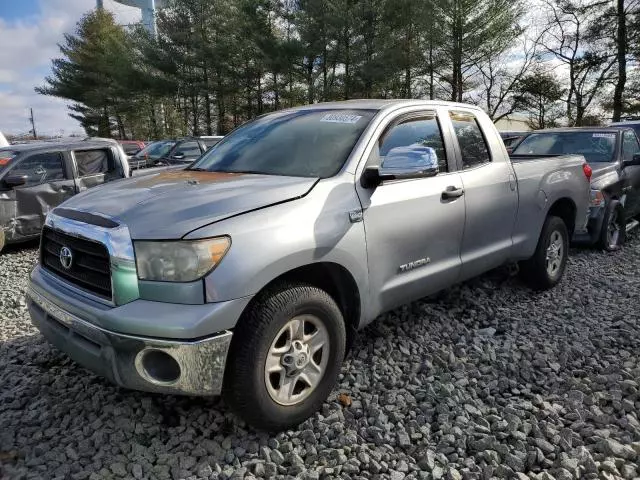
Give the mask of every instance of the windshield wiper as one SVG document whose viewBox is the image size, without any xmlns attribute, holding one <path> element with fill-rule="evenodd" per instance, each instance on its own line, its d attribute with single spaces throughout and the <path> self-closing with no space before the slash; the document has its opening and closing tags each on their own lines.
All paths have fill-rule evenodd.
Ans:
<svg viewBox="0 0 640 480">
<path fill-rule="evenodd" d="M 188 168 L 185 170 L 194 171 L 210 171 L 204 168 L 198 167 L 194 167 L 192 168 Z"/>
</svg>

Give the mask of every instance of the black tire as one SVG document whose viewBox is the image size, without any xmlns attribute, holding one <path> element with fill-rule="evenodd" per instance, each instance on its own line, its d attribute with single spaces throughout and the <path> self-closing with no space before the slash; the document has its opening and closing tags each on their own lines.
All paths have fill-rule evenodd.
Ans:
<svg viewBox="0 0 640 480">
<path fill-rule="evenodd" d="M 561 279 L 564 273 L 565 268 L 568 255 L 569 237 L 567 226 L 561 218 L 553 216 L 548 216 L 543 226 L 534 255 L 528 260 L 521 262 L 520 267 L 520 274 L 524 281 L 532 288 L 538 290 L 545 290 L 554 287 Z M 559 240 L 562 246 L 557 270 L 550 273 L 547 262 L 547 254 L 552 242 L 552 239 L 556 239 L 556 234 L 559 234 Z"/>
<path fill-rule="evenodd" d="M 223 391 L 225 402 L 233 411 L 254 427 L 269 431 L 277 431 L 296 426 L 315 413 L 327 398 L 336 383 L 345 354 L 346 336 L 345 324 L 339 307 L 329 294 L 316 287 L 303 284 L 285 284 L 272 289 L 260 295 L 244 314 L 235 329 L 227 361 Z M 302 401 L 293 405 L 282 405 L 274 400 L 267 387 L 265 369 L 267 355 L 282 329 L 292 319 L 301 315 L 311 315 L 320 320 L 326 329 L 329 340 L 327 363 L 319 382 Z"/>
<path fill-rule="evenodd" d="M 624 243 L 626 238 L 626 220 L 622 204 L 617 200 L 609 200 L 606 205 L 603 222 L 599 237 L 597 243 L 598 248 L 607 251 L 616 251 L 620 249 Z"/>
</svg>

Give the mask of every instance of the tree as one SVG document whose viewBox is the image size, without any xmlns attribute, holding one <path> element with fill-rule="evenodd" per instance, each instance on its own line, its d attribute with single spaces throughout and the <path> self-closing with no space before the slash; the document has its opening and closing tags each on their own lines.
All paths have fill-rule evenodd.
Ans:
<svg viewBox="0 0 640 480">
<path fill-rule="evenodd" d="M 550 0 L 546 2 L 548 9 L 548 25 L 540 42 L 543 49 L 554 58 L 563 64 L 567 70 L 569 83 L 565 100 L 567 118 L 570 125 L 580 126 L 587 111 L 607 84 L 612 81 L 612 69 L 617 61 L 610 40 L 595 27 L 602 17 L 604 2 L 585 0 Z"/>
<path fill-rule="evenodd" d="M 517 0 L 439 0 L 431 2 L 443 22 L 441 30 L 443 55 L 449 60 L 449 72 L 443 73 L 443 78 L 450 85 L 450 100 L 461 102 L 470 78 L 477 73 L 477 68 L 495 56 L 504 52 L 521 33 L 518 20 L 522 13 L 522 4 Z"/>
<path fill-rule="evenodd" d="M 75 34 L 65 34 L 65 43 L 58 46 L 63 57 L 52 60 L 52 75 L 45 78 L 45 86 L 35 88 L 38 93 L 69 99 L 75 102 L 70 108 L 72 112 L 71 116 L 79 121 L 88 133 L 109 137 L 113 135 L 122 137 L 126 135 L 122 117 L 132 106 L 128 102 L 128 90 L 134 77 L 129 39 L 124 29 L 116 24 L 112 15 L 101 8 L 84 16 L 78 23 Z"/>
<path fill-rule="evenodd" d="M 562 116 L 562 109 L 560 101 L 565 93 L 558 79 L 551 73 L 544 71 L 539 67 L 522 79 L 519 83 L 518 90 L 514 100 L 517 109 L 527 111 L 530 115 L 529 126 L 533 129 L 542 129 L 551 127 L 556 125 L 557 120 Z"/>
</svg>

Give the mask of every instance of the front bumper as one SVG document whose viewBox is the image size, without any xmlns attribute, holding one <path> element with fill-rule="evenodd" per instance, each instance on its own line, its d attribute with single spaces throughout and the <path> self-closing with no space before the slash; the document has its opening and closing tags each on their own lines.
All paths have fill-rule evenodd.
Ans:
<svg viewBox="0 0 640 480">
<path fill-rule="evenodd" d="M 587 225 L 587 229 L 585 232 L 575 233 L 572 240 L 577 244 L 592 245 L 597 242 L 602 229 L 604 218 L 604 213 L 605 209 L 601 206 L 590 207 Z"/>
<path fill-rule="evenodd" d="M 49 341 L 81 365 L 123 387 L 144 391 L 191 395 L 217 395 L 221 392 L 227 355 L 232 335 L 230 331 L 224 330 L 212 336 L 195 340 L 170 340 L 132 335 L 110 331 L 88 322 L 47 298 L 47 294 L 32 282 L 27 290 L 27 302 L 32 321 Z M 165 376 L 157 376 L 156 372 L 144 366 L 149 364 L 145 359 L 150 352 L 165 359 L 165 353 L 179 365 L 179 375 L 168 382 Z"/>
</svg>

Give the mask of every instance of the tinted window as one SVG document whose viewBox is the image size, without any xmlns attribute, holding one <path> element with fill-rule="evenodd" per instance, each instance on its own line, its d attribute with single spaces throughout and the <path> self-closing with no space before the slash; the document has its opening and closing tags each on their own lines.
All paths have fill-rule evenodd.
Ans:
<svg viewBox="0 0 640 480">
<path fill-rule="evenodd" d="M 50 153 L 35 154 L 27 157 L 17 163 L 10 173 L 10 175 L 26 175 L 28 178 L 25 186 L 36 185 L 53 181 L 56 181 L 65 179 L 64 167 L 62 154 L 58 152 Z"/>
<path fill-rule="evenodd" d="M 311 109 L 279 112 L 261 117 L 237 129 L 225 138 L 214 148 L 209 150 L 191 168 L 222 172 L 245 172 L 304 177 L 318 177 L 325 178 L 335 175 L 342 167 L 375 112 L 367 110 L 327 110 Z"/>
<path fill-rule="evenodd" d="M 100 174 L 110 171 L 109 158 L 108 152 L 105 150 L 88 150 L 86 151 L 78 151 L 74 152 L 78 170 L 78 176 L 82 177 Z"/>
<path fill-rule="evenodd" d="M 127 155 L 132 156 L 130 155 L 134 155 L 140 151 L 139 145 L 130 143 L 125 143 L 123 144 L 122 145 L 123 149 Z"/>
<path fill-rule="evenodd" d="M 162 157 L 167 154 L 176 142 L 172 141 L 157 141 L 159 142 L 154 142 L 148 145 L 135 155 L 139 158 L 144 158 L 157 159 Z"/>
<path fill-rule="evenodd" d="M 528 136 L 514 148 L 513 154 L 532 155 L 567 155 L 572 154 L 584 156 L 588 163 L 608 162 L 613 161 L 617 134 L 612 132 L 574 131 L 560 132 L 534 133 Z"/>
<path fill-rule="evenodd" d="M 219 138 L 205 138 L 207 139 L 203 139 L 203 141 L 207 149 L 212 147 L 218 143 L 219 143 L 221 139 Z"/>
<path fill-rule="evenodd" d="M 172 155 L 175 156 L 180 155 L 184 155 L 184 157 L 191 158 L 199 157 L 201 155 L 201 151 L 198 142 L 192 141 L 188 141 L 190 142 L 185 142 L 178 144 L 175 150 Z"/>
<path fill-rule="evenodd" d="M 462 157 L 463 169 L 471 168 L 492 161 L 487 144 L 476 118 L 469 113 L 451 111 L 450 116 L 459 145 Z"/>
<path fill-rule="evenodd" d="M 623 160 L 632 160 L 634 155 L 640 153 L 640 148 L 636 134 L 631 131 L 625 131 L 623 134 L 623 145 L 622 150 Z"/>
<path fill-rule="evenodd" d="M 382 143 L 379 148 L 379 152 L 381 163 L 392 149 L 400 147 L 430 147 L 434 149 L 436 153 L 440 172 L 445 172 L 448 170 L 443 141 L 439 125 L 434 113 L 421 117 L 403 122 L 391 128 L 382 139 Z"/>
</svg>

